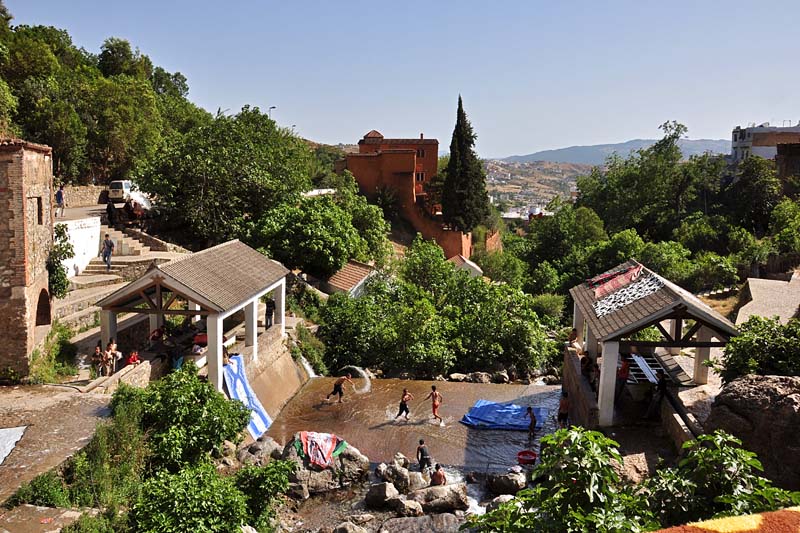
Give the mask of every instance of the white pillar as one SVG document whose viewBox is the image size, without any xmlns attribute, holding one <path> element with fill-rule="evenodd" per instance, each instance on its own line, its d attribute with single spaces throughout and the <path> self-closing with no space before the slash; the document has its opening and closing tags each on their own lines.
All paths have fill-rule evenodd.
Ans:
<svg viewBox="0 0 800 533">
<path fill-rule="evenodd" d="M 222 360 L 222 352 L 223 322 L 218 313 L 207 315 L 207 322 L 208 348 L 207 353 L 208 375 L 209 382 L 214 386 L 216 390 L 221 391 L 223 387 Z"/>
<path fill-rule="evenodd" d="M 669 325 L 669 332 L 673 339 L 677 342 L 681 341 L 682 335 L 682 327 L 679 327 L 679 323 L 682 326 L 682 320 L 672 319 Z M 680 347 L 670 347 L 668 350 L 669 353 L 673 355 L 680 355 Z"/>
<path fill-rule="evenodd" d="M 708 368 L 703 362 L 710 360 L 710 347 L 698 347 L 695 354 L 693 379 L 696 384 L 706 384 L 708 381 Z M 710 342 L 712 338 L 712 332 L 707 327 L 703 326 L 697 331 L 697 340 L 700 342 Z"/>
<path fill-rule="evenodd" d="M 191 311 L 200 311 L 200 306 L 197 302 L 189 301 L 188 304 L 188 309 Z M 191 322 L 194 323 L 200 320 L 201 316 L 199 315 L 192 315 L 191 318 Z"/>
<path fill-rule="evenodd" d="M 619 342 L 615 341 L 607 341 L 603 343 L 602 354 L 602 363 L 600 375 L 598 404 L 599 410 L 599 426 L 606 427 L 613 425 L 614 413 L 614 404 L 617 367 L 619 355 Z"/>
<path fill-rule="evenodd" d="M 576 303 L 574 303 L 573 312 L 573 326 L 577 331 L 580 339 L 582 340 L 583 338 L 585 320 L 579 308 Z"/>
<path fill-rule="evenodd" d="M 152 313 L 154 314 L 149 314 L 149 331 L 151 332 L 158 328 L 159 326 L 158 314 Z"/>
<path fill-rule="evenodd" d="M 255 361 L 259 358 L 257 352 L 258 344 L 257 338 L 258 332 L 257 326 L 258 324 L 258 306 L 259 300 L 256 298 L 249 302 L 244 308 L 245 318 L 245 346 L 249 346 L 252 347 L 252 360 Z"/>
<path fill-rule="evenodd" d="M 102 310 L 100 313 L 102 349 L 106 347 L 112 338 L 116 340 L 117 334 L 117 318 L 116 313 L 112 311 Z"/>
<path fill-rule="evenodd" d="M 286 281 L 284 277 L 280 282 L 279 286 L 273 291 L 273 298 L 275 302 L 275 309 L 273 323 L 275 325 L 280 325 L 281 335 L 285 335 L 285 299 Z"/>
<path fill-rule="evenodd" d="M 587 328 L 585 351 L 593 361 L 596 361 L 598 355 L 597 351 L 598 347 L 598 343 L 595 335 L 591 327 Z"/>
</svg>

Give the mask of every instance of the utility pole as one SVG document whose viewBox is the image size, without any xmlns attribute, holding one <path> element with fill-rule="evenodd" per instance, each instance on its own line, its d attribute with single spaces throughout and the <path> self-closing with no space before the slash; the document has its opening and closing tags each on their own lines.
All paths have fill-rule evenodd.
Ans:
<svg viewBox="0 0 800 533">
<path fill-rule="evenodd" d="M 270 106 L 268 109 L 268 116 L 271 120 L 271 114 L 273 109 L 276 109 L 276 106 Z"/>
</svg>

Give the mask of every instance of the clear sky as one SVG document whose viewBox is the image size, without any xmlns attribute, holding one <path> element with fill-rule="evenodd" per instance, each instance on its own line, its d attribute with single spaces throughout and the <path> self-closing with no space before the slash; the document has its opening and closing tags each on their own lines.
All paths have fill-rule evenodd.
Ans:
<svg viewBox="0 0 800 533">
<path fill-rule="evenodd" d="M 606 143 L 659 136 L 657 126 L 670 118 L 687 124 L 690 138 L 729 138 L 732 126 L 754 122 L 800 121 L 800 41 L 797 37 L 800 1 L 677 0 L 585 1 L 436 0 L 395 2 L 330 0 L 309 1 L 105 0 L 5 0 L 16 24 L 43 24 L 68 29 L 76 44 L 96 53 L 107 36 L 124 37 L 166 70 L 182 72 L 189 79 L 191 100 L 209 110 L 238 110 L 243 104 L 275 108 L 273 118 L 307 138 L 326 143 L 354 143 L 372 128 L 392 137 L 416 137 L 420 132 L 440 140 L 440 149 L 448 149 L 459 92 L 478 136 L 477 149 L 482 157 L 505 156 L 573 145 Z"/>
</svg>

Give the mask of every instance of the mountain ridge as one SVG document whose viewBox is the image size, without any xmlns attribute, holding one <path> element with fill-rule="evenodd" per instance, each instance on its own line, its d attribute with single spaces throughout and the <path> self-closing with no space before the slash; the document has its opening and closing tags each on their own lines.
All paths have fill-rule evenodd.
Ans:
<svg viewBox="0 0 800 533">
<path fill-rule="evenodd" d="M 623 157 L 627 156 L 633 151 L 652 146 L 658 139 L 633 139 L 624 142 L 592 145 L 579 145 L 540 151 L 525 155 L 513 155 L 498 160 L 510 162 L 523 162 L 542 161 L 599 165 L 604 163 L 607 157 L 615 153 Z M 725 154 L 730 152 L 730 140 L 724 139 L 680 139 L 678 142 L 683 154 L 687 158 L 693 155 L 699 155 L 708 151 L 714 153 Z"/>
</svg>

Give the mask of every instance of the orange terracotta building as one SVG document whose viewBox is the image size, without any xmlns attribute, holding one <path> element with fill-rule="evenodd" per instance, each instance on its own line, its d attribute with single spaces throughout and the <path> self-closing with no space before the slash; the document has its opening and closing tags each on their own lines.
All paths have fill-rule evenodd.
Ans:
<svg viewBox="0 0 800 533">
<path fill-rule="evenodd" d="M 433 239 L 443 248 L 446 257 L 461 255 L 468 258 L 472 254 L 471 235 L 445 229 L 441 221 L 437 220 L 423 209 L 424 199 L 426 195 L 425 186 L 437 173 L 439 143 L 437 139 L 425 139 L 422 133 L 419 138 L 400 138 L 394 139 L 386 138 L 378 131 L 372 130 L 358 142 L 359 152 L 348 154 L 345 163 L 338 167 L 341 171 L 345 168 L 353 174 L 363 194 L 373 201 L 379 189 L 386 188 L 394 190 L 397 196 L 399 212 L 425 239 Z"/>
</svg>

